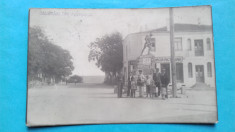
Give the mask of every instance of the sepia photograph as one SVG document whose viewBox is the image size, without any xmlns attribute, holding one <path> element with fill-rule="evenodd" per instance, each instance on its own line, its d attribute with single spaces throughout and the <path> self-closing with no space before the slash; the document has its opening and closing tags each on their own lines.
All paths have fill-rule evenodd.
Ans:
<svg viewBox="0 0 235 132">
<path fill-rule="evenodd" d="M 213 124 L 218 122 L 216 89 L 213 32 L 211 6 L 191 6 L 187 7 L 152 8 L 120 9 L 78 9 L 48 8 L 33 8 L 29 9 L 28 43 L 27 88 L 27 102 L 26 125 L 29 127 L 86 124 L 161 123 L 194 123 Z"/>
</svg>

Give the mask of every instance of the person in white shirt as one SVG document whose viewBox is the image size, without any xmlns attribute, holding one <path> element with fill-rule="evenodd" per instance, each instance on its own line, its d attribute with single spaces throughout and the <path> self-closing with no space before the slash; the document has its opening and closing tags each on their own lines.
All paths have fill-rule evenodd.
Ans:
<svg viewBox="0 0 235 132">
<path fill-rule="evenodd" d="M 143 91 L 145 80 L 145 76 L 142 74 L 142 70 L 139 70 L 139 74 L 137 76 L 137 88 L 139 91 L 139 97 L 143 97 Z"/>
</svg>

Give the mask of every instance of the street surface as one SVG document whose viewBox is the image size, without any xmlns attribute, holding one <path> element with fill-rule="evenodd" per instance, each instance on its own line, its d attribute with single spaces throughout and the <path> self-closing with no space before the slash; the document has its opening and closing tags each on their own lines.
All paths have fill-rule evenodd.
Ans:
<svg viewBox="0 0 235 132">
<path fill-rule="evenodd" d="M 162 123 L 167 122 L 172 123 L 176 122 L 180 123 L 184 122 L 189 123 L 196 123 L 217 122 L 217 113 L 216 102 L 215 89 L 186 90 L 186 95 L 180 95 L 182 98 L 170 98 L 166 100 L 159 98 L 118 98 L 114 91 L 114 87 L 101 84 L 70 84 L 68 85 L 61 85 L 37 87 L 28 89 L 27 121 L 28 125 L 52 125 L 75 124 L 117 123 Z M 138 93 L 136 93 L 137 97 Z"/>
</svg>

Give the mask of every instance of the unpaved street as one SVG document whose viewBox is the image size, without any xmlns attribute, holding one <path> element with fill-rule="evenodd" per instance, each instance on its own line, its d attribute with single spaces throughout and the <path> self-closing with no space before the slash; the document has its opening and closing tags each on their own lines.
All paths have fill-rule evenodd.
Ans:
<svg viewBox="0 0 235 132">
<path fill-rule="evenodd" d="M 195 122 L 202 122 L 215 121 L 217 118 L 216 109 L 215 94 L 214 90 L 187 90 L 186 95 L 189 97 L 183 96 L 180 98 L 170 98 L 167 100 L 162 100 L 159 98 L 152 99 L 148 98 L 118 98 L 114 91 L 113 87 L 100 84 L 79 84 L 77 85 L 72 84 L 68 85 L 59 85 L 34 88 L 29 88 L 28 93 L 28 112 L 27 117 L 28 123 L 33 124 L 51 125 L 56 124 L 84 124 L 92 122 L 97 123 L 137 123 L 147 122 L 151 123 L 160 122 L 188 122 L 186 123 Z M 194 121 L 190 120 L 194 117 Z"/>
</svg>

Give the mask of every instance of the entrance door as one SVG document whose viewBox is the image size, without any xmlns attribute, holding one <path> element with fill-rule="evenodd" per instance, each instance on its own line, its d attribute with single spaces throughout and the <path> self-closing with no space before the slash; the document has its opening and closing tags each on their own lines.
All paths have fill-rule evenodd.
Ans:
<svg viewBox="0 0 235 132">
<path fill-rule="evenodd" d="M 176 63 L 176 78 L 177 82 L 182 83 L 184 82 L 183 69 L 183 63 Z"/>
<path fill-rule="evenodd" d="M 204 66 L 202 65 L 197 65 L 195 66 L 196 70 L 195 69 L 196 73 L 196 82 L 200 82 L 204 83 Z"/>
<path fill-rule="evenodd" d="M 166 71 L 166 75 L 170 78 L 168 79 L 171 80 L 170 77 L 170 64 L 168 63 L 165 63 L 161 64 L 161 73 L 163 73 L 163 69 L 167 70 Z"/>
</svg>

